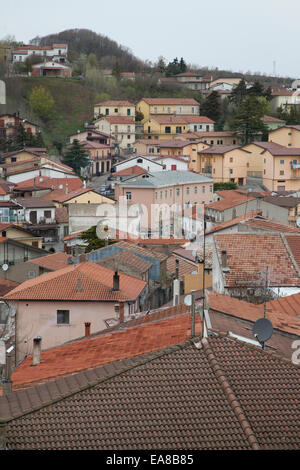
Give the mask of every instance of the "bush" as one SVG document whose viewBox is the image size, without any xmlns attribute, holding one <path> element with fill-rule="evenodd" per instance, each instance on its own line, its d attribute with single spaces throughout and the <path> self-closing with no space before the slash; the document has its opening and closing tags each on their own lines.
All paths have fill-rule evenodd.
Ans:
<svg viewBox="0 0 300 470">
<path fill-rule="evenodd" d="M 236 183 L 232 182 L 216 182 L 218 183 L 214 183 L 214 191 L 231 190 L 238 189 L 238 185 Z"/>
<path fill-rule="evenodd" d="M 33 88 L 30 95 L 29 100 L 29 104 L 32 110 L 42 119 L 46 120 L 50 118 L 54 111 L 54 100 L 50 92 L 42 86 L 38 86 Z"/>
</svg>

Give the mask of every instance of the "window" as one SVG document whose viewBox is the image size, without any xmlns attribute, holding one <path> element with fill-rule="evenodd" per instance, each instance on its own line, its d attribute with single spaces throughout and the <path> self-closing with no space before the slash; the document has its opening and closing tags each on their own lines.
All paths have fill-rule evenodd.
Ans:
<svg viewBox="0 0 300 470">
<path fill-rule="evenodd" d="M 182 133 L 182 129 L 181 126 L 177 126 L 179 127 L 176 127 L 176 133 L 180 133 L 181 134 Z"/>
<path fill-rule="evenodd" d="M 17 160 L 17 158 L 16 157 L 12 157 L 11 160 L 11 162 L 16 162 Z"/>
<path fill-rule="evenodd" d="M 128 125 L 127 128 L 127 132 L 130 133 L 131 131 L 130 125 Z"/>
<path fill-rule="evenodd" d="M 107 115 L 109 115 L 109 110 L 107 107 L 105 110 L 105 115 L 109 116 Z"/>
<path fill-rule="evenodd" d="M 162 199 L 162 191 L 160 191 L 160 199 Z"/>
<path fill-rule="evenodd" d="M 126 198 L 127 200 L 131 200 L 132 198 L 132 193 L 130 192 L 126 192 Z"/>
<path fill-rule="evenodd" d="M 165 190 L 165 198 L 167 198 L 167 190 Z"/>
<path fill-rule="evenodd" d="M 170 115 L 171 112 L 171 108 L 169 106 L 168 108 L 168 112 Z"/>
<path fill-rule="evenodd" d="M 156 115 L 157 111 L 157 107 L 154 107 L 154 112 Z"/>
<path fill-rule="evenodd" d="M 233 174 L 233 169 L 229 169 L 229 173 L 232 174 Z"/>
<path fill-rule="evenodd" d="M 212 146 L 214 143 L 214 141 L 212 140 L 210 142 Z"/>
<path fill-rule="evenodd" d="M 140 159 L 137 159 L 137 163 L 143 163 L 143 159 L 142 158 L 138 158 Z"/>
<path fill-rule="evenodd" d="M 198 188 L 196 187 L 194 187 L 194 194 L 197 194 L 198 190 Z"/>
<path fill-rule="evenodd" d="M 284 171 L 282 169 L 280 172 L 280 175 L 284 175 Z"/>
<path fill-rule="evenodd" d="M 193 115 L 195 112 L 194 107 L 193 106 L 191 110 Z"/>
<path fill-rule="evenodd" d="M 213 185 L 210 185 L 210 192 L 213 192 Z"/>
<path fill-rule="evenodd" d="M 234 138 L 233 140 L 233 145 L 237 144 L 236 143 L 236 140 Z"/>
<path fill-rule="evenodd" d="M 233 157 L 230 157 L 230 162 L 233 162 Z"/>
<path fill-rule="evenodd" d="M 176 188 L 176 195 L 179 196 L 180 194 L 180 189 L 178 188 Z"/>
<path fill-rule="evenodd" d="M 155 200 L 157 200 L 157 192 L 155 192 Z"/>
<path fill-rule="evenodd" d="M 266 162 L 266 158 L 264 158 L 264 165 Z"/>
<path fill-rule="evenodd" d="M 280 164 L 284 164 L 284 160 L 280 160 Z"/>
<path fill-rule="evenodd" d="M 186 194 L 189 195 L 190 193 L 190 189 L 188 186 L 186 189 Z"/>
<path fill-rule="evenodd" d="M 127 116 L 130 116 L 131 114 L 131 110 L 129 109 L 127 109 Z"/>
<path fill-rule="evenodd" d="M 116 113 L 118 113 L 118 108 L 115 108 L 114 111 Z"/>
<path fill-rule="evenodd" d="M 170 189 L 170 197 L 172 197 L 172 189 Z"/>
<path fill-rule="evenodd" d="M 205 193 L 205 185 L 203 185 L 202 188 L 202 193 Z"/>
<path fill-rule="evenodd" d="M 209 131 L 209 125 L 206 125 L 206 131 Z"/>
<path fill-rule="evenodd" d="M 129 140 L 131 136 L 129 135 L 127 135 L 127 139 Z"/>
<path fill-rule="evenodd" d="M 57 324 L 69 324 L 69 315 L 70 311 L 68 310 L 57 310 Z"/>
<path fill-rule="evenodd" d="M 170 126 L 166 126 L 165 128 L 165 132 L 166 134 L 170 134 L 171 132 L 171 127 Z"/>
<path fill-rule="evenodd" d="M 51 211 L 50 210 L 46 210 L 45 212 L 44 210 L 44 216 L 46 219 L 50 219 L 51 217 Z"/>
</svg>

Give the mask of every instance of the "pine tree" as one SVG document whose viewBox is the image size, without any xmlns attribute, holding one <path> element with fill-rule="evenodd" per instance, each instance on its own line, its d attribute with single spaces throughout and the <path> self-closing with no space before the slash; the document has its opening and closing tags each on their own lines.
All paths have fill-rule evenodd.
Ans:
<svg viewBox="0 0 300 470">
<path fill-rule="evenodd" d="M 243 102 L 247 95 L 247 87 L 244 79 L 241 79 L 238 85 L 234 88 L 233 89 L 230 96 L 230 101 L 236 105 L 238 106 Z"/>
<path fill-rule="evenodd" d="M 69 166 L 74 170 L 76 174 L 80 176 L 81 172 L 81 168 L 86 168 L 89 164 L 89 154 L 83 149 L 81 144 L 80 143 L 77 139 L 75 139 L 69 149 L 65 154 L 63 158 L 63 163 Z"/>
<path fill-rule="evenodd" d="M 244 144 L 248 144 L 259 134 L 263 134 L 267 132 L 267 128 L 262 121 L 265 109 L 265 105 L 256 97 L 248 96 L 244 101 L 239 107 L 233 119 L 232 128 L 238 133 L 242 136 Z"/>
<path fill-rule="evenodd" d="M 201 114 L 205 116 L 206 116 L 216 122 L 218 122 L 221 116 L 221 106 L 220 97 L 217 91 L 212 91 L 205 99 L 201 108 Z"/>
</svg>

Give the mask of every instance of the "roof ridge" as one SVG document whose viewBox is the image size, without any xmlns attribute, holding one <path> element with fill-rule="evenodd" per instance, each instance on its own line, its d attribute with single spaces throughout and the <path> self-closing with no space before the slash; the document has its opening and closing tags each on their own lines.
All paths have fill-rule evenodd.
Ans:
<svg viewBox="0 0 300 470">
<path fill-rule="evenodd" d="M 208 340 L 204 337 L 201 341 L 204 351 L 213 371 L 219 382 L 239 422 L 253 450 L 260 450 L 259 444 L 239 402 L 236 397 L 226 377 L 225 373 L 215 358 L 213 350 L 210 345 Z"/>
<path fill-rule="evenodd" d="M 77 393 L 94 387 L 114 377 L 159 358 L 190 346 L 194 341 L 190 339 L 185 342 L 155 351 L 154 351 L 105 364 L 99 367 L 88 369 L 54 380 L 25 389 L 14 391 L 5 396 L 0 397 L 0 426 L 13 420 L 44 408 L 76 394 Z"/>
</svg>

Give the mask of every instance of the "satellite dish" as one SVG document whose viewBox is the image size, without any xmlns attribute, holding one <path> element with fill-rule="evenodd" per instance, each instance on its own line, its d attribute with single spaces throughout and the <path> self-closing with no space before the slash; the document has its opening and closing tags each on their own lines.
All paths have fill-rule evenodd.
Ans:
<svg viewBox="0 0 300 470">
<path fill-rule="evenodd" d="M 297 227 L 300 228 L 300 218 L 299 216 L 296 222 Z"/>
<path fill-rule="evenodd" d="M 186 295 L 184 299 L 184 304 L 187 306 L 191 306 L 192 304 L 192 295 L 188 294 L 190 295 Z"/>
<path fill-rule="evenodd" d="M 271 338 L 273 332 L 273 328 L 272 324 L 269 320 L 265 318 L 261 318 L 255 322 L 252 332 L 254 337 L 261 343 L 263 343 L 263 344 Z"/>
<path fill-rule="evenodd" d="M 8 264 L 3 264 L 2 266 L 2 270 L 5 271 L 7 271 L 9 267 Z"/>
</svg>

